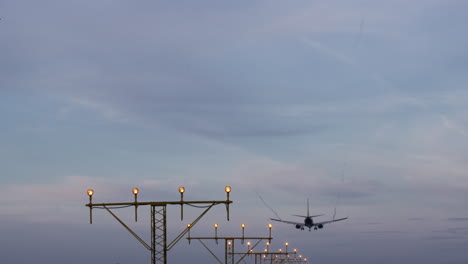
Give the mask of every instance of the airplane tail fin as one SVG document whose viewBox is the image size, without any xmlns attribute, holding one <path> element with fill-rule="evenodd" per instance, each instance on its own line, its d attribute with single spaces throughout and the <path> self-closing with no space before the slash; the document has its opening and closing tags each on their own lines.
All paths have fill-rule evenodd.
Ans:
<svg viewBox="0 0 468 264">
<path fill-rule="evenodd" d="M 333 220 L 335 220 L 336 212 L 336 206 L 334 209 Z"/>
<path fill-rule="evenodd" d="M 307 217 L 310 217 L 309 208 L 309 198 L 307 198 Z"/>
</svg>

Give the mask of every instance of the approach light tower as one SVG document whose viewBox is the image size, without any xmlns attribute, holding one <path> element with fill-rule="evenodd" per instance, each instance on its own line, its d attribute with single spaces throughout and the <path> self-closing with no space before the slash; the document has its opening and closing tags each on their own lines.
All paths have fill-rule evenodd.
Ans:
<svg viewBox="0 0 468 264">
<path fill-rule="evenodd" d="M 229 206 L 232 202 L 229 198 L 231 190 L 230 186 L 225 186 L 226 200 L 202 201 L 185 201 L 184 199 L 185 187 L 179 187 L 180 201 L 141 202 L 138 201 L 139 188 L 133 188 L 132 192 L 134 196 L 134 202 L 114 203 L 93 203 L 92 199 L 94 194 L 94 190 L 90 189 L 86 191 L 89 197 L 89 203 L 85 205 L 90 208 L 90 224 L 92 224 L 92 214 L 93 208 L 105 209 L 128 231 L 144 246 L 151 251 L 151 264 L 167 264 L 167 252 L 174 247 L 177 242 L 194 227 L 202 217 L 214 206 L 220 204 L 225 204 L 227 219 L 229 222 Z M 195 207 L 200 207 L 200 205 L 204 205 L 205 210 L 182 231 L 173 241 L 168 244 L 167 241 L 167 222 L 166 215 L 167 205 L 180 205 L 181 211 L 181 222 L 183 219 L 183 206 L 187 205 Z M 151 231 L 151 243 L 149 245 L 132 230 L 119 218 L 110 209 L 119 209 L 134 206 L 135 212 L 135 221 L 138 220 L 137 210 L 139 206 L 146 206 L 150 205 Z"/>
<path fill-rule="evenodd" d="M 272 224 L 268 224 L 269 236 L 261 237 L 263 236 L 245 236 L 245 232 L 246 224 L 241 224 L 242 236 L 218 236 L 218 224 L 214 223 L 214 229 L 215 237 L 192 237 L 189 232 L 187 238 L 189 243 L 193 240 L 199 241 L 212 256 L 216 259 L 218 263 L 222 264 L 238 264 L 243 260 L 245 264 L 245 258 L 250 255 L 257 257 L 253 252 L 256 246 L 263 240 L 267 240 L 267 245 L 271 244 L 272 236 Z M 220 259 L 203 241 L 207 241 L 208 240 L 215 241 L 218 245 L 218 240 L 224 240 L 224 263 Z M 242 245 L 246 240 L 247 249 L 246 251 L 242 250 L 242 249 L 236 253 L 235 249 L 236 241 L 240 241 Z M 257 259 L 255 259 L 255 263 L 257 263 Z M 255 241 L 252 243 L 249 241 Z"/>
</svg>

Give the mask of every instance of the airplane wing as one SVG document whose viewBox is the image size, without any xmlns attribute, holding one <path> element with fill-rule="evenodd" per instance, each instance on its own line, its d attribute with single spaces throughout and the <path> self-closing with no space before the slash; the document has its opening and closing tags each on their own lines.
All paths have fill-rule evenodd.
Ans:
<svg viewBox="0 0 468 264">
<path fill-rule="evenodd" d="M 337 219 L 327 221 L 319 222 L 314 222 L 314 226 L 327 224 L 329 223 L 345 220 L 349 218 L 347 217 L 343 218 Z"/>
<path fill-rule="evenodd" d="M 291 221 L 287 221 L 283 220 L 270 218 L 270 220 L 281 222 L 295 225 L 300 225 L 301 227 L 304 226 L 304 223 L 295 222 Z"/>
</svg>

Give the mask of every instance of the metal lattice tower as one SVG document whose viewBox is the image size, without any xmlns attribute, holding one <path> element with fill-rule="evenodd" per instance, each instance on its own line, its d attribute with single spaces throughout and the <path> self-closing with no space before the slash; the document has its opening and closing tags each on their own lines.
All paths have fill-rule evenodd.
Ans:
<svg viewBox="0 0 468 264">
<path fill-rule="evenodd" d="M 151 256 L 152 264 L 161 263 L 166 263 L 167 257 L 167 245 L 166 216 L 166 206 L 153 206 L 152 204 L 151 209 Z"/>
</svg>

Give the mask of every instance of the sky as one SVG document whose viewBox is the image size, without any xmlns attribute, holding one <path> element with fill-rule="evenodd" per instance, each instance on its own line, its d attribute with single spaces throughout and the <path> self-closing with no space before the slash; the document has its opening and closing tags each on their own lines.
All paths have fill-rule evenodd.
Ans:
<svg viewBox="0 0 468 264">
<path fill-rule="evenodd" d="M 2 264 L 43 263 L 51 264 L 76 263 L 103 264 L 150 263 L 150 253 L 129 234 L 104 210 L 93 210 L 93 225 L 89 224 L 86 189 L 93 188 L 95 202 L 133 202 L 131 188 L 139 187 L 139 201 L 172 201 L 180 199 L 176 188 L 185 186 L 185 200 L 225 200 L 224 186 L 231 185 L 230 221 L 226 221 L 226 211 L 222 204 L 213 208 L 192 231 L 192 236 L 213 235 L 213 223 L 220 223 L 219 234 L 227 236 L 241 235 L 240 223 L 246 223 L 246 235 L 267 237 L 269 218 L 278 216 L 285 220 L 303 221 L 291 214 L 305 214 L 309 198 L 311 214 L 326 214 L 315 220 L 330 220 L 336 207 L 336 216 L 350 218 L 313 232 L 297 230 L 291 225 L 274 222 L 272 247 L 281 248 L 286 241 L 314 264 L 357 263 L 383 263 L 464 264 L 468 262 L 468 114 L 468 37 L 466 33 L 468 2 L 463 0 L 408 0 L 224 1 L 111 1 L 5 0 L 0 2 L 0 254 Z M 215 259 L 198 243 L 183 239 L 168 254 L 169 263 L 203 262 L 216 263 Z M 149 243 L 149 207 L 138 207 L 139 222 L 133 223 L 133 209 L 122 209 L 115 212 Z M 169 241 L 202 211 L 185 207 L 183 222 L 177 206 L 168 206 Z M 210 242 L 209 246 L 222 256 L 223 247 Z"/>
</svg>

